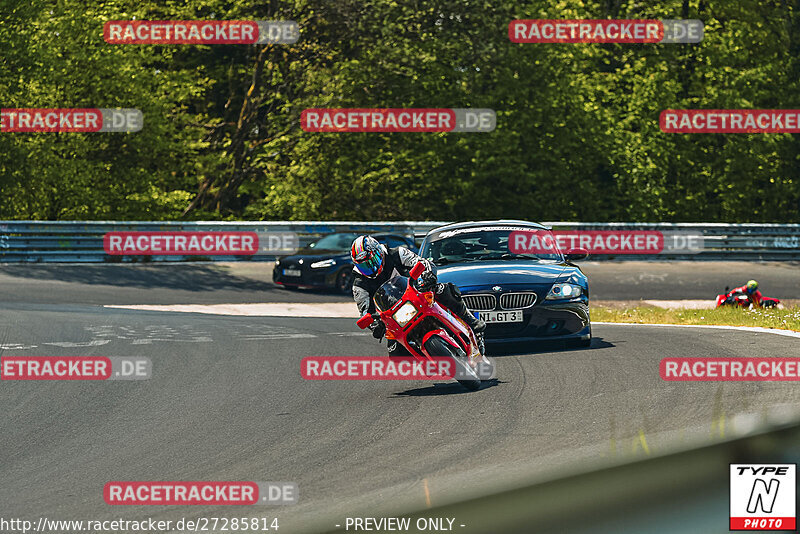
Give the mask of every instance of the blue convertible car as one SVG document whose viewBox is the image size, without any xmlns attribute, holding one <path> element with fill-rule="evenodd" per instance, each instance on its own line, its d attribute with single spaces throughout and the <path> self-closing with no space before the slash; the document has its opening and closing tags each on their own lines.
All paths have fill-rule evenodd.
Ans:
<svg viewBox="0 0 800 534">
<path fill-rule="evenodd" d="M 457 223 L 437 228 L 427 234 L 420 248 L 420 255 L 436 263 L 440 281 L 454 283 L 460 288 L 468 307 L 487 323 L 486 342 L 514 342 L 548 340 L 563 340 L 578 346 L 589 346 L 591 342 L 588 279 L 573 262 L 587 257 L 586 251 L 579 250 L 564 254 L 556 248 L 549 251 L 539 251 L 535 254 L 521 254 L 512 252 L 508 242 L 513 231 L 552 235 L 547 227 L 535 223 L 511 220 Z"/>
</svg>

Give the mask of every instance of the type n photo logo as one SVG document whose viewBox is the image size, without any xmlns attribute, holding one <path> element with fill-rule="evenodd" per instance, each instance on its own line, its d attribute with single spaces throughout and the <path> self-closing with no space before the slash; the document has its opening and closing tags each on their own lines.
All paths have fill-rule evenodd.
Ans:
<svg viewBox="0 0 800 534">
<path fill-rule="evenodd" d="M 730 530 L 752 530 L 757 531 L 772 530 L 776 531 L 785 530 L 793 531 L 796 527 L 796 464 L 730 464 Z"/>
</svg>

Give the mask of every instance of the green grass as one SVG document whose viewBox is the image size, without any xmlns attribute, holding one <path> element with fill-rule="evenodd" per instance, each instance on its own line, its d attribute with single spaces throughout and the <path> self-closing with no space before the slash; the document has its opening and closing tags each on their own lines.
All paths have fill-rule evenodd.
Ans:
<svg viewBox="0 0 800 534">
<path fill-rule="evenodd" d="M 725 308 L 706 310 L 682 309 L 665 309 L 646 306 L 615 309 L 600 306 L 591 308 L 591 321 L 605 322 L 658 323 L 676 324 L 752 326 L 800 331 L 800 306 L 781 309 L 757 309 L 745 310 L 734 308 Z"/>
</svg>

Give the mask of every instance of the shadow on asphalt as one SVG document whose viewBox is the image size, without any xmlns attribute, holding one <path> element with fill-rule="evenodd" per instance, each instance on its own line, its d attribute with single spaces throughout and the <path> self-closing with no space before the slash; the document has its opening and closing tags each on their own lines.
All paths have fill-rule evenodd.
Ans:
<svg viewBox="0 0 800 534">
<path fill-rule="evenodd" d="M 446 383 L 437 383 L 427 387 L 411 389 L 393 394 L 390 398 L 405 397 L 421 397 L 464 394 L 472 392 L 460 384 L 452 382 Z M 496 379 L 493 379 L 483 382 L 479 391 L 493 387 L 505 382 Z"/>
<path fill-rule="evenodd" d="M 48 280 L 86 284 L 144 288 L 165 288 L 199 292 L 207 292 L 221 289 L 255 291 L 284 291 L 272 283 L 233 275 L 214 265 L 201 265 L 183 264 L 177 269 L 168 264 L 139 264 L 130 265 L 114 264 L 109 265 L 21 264 L 8 264 L 0 266 L 0 274 L 27 279 Z"/>
<path fill-rule="evenodd" d="M 610 348 L 616 346 L 600 337 L 594 336 L 590 347 L 577 347 L 571 346 L 563 341 L 540 341 L 524 343 L 494 344 L 487 342 L 487 355 L 492 357 L 515 356 L 548 352 L 583 352 L 597 349 Z"/>
</svg>

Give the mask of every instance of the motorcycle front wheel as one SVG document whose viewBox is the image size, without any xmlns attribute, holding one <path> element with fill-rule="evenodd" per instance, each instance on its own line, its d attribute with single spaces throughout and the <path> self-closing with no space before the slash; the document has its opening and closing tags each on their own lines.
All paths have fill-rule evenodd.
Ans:
<svg viewBox="0 0 800 534">
<path fill-rule="evenodd" d="M 471 367 L 451 345 L 435 334 L 426 342 L 425 346 L 428 352 L 432 356 L 449 357 L 455 362 L 456 368 L 455 376 L 457 381 L 466 388 L 472 391 L 479 389 L 481 385 L 481 380 Z"/>
</svg>

